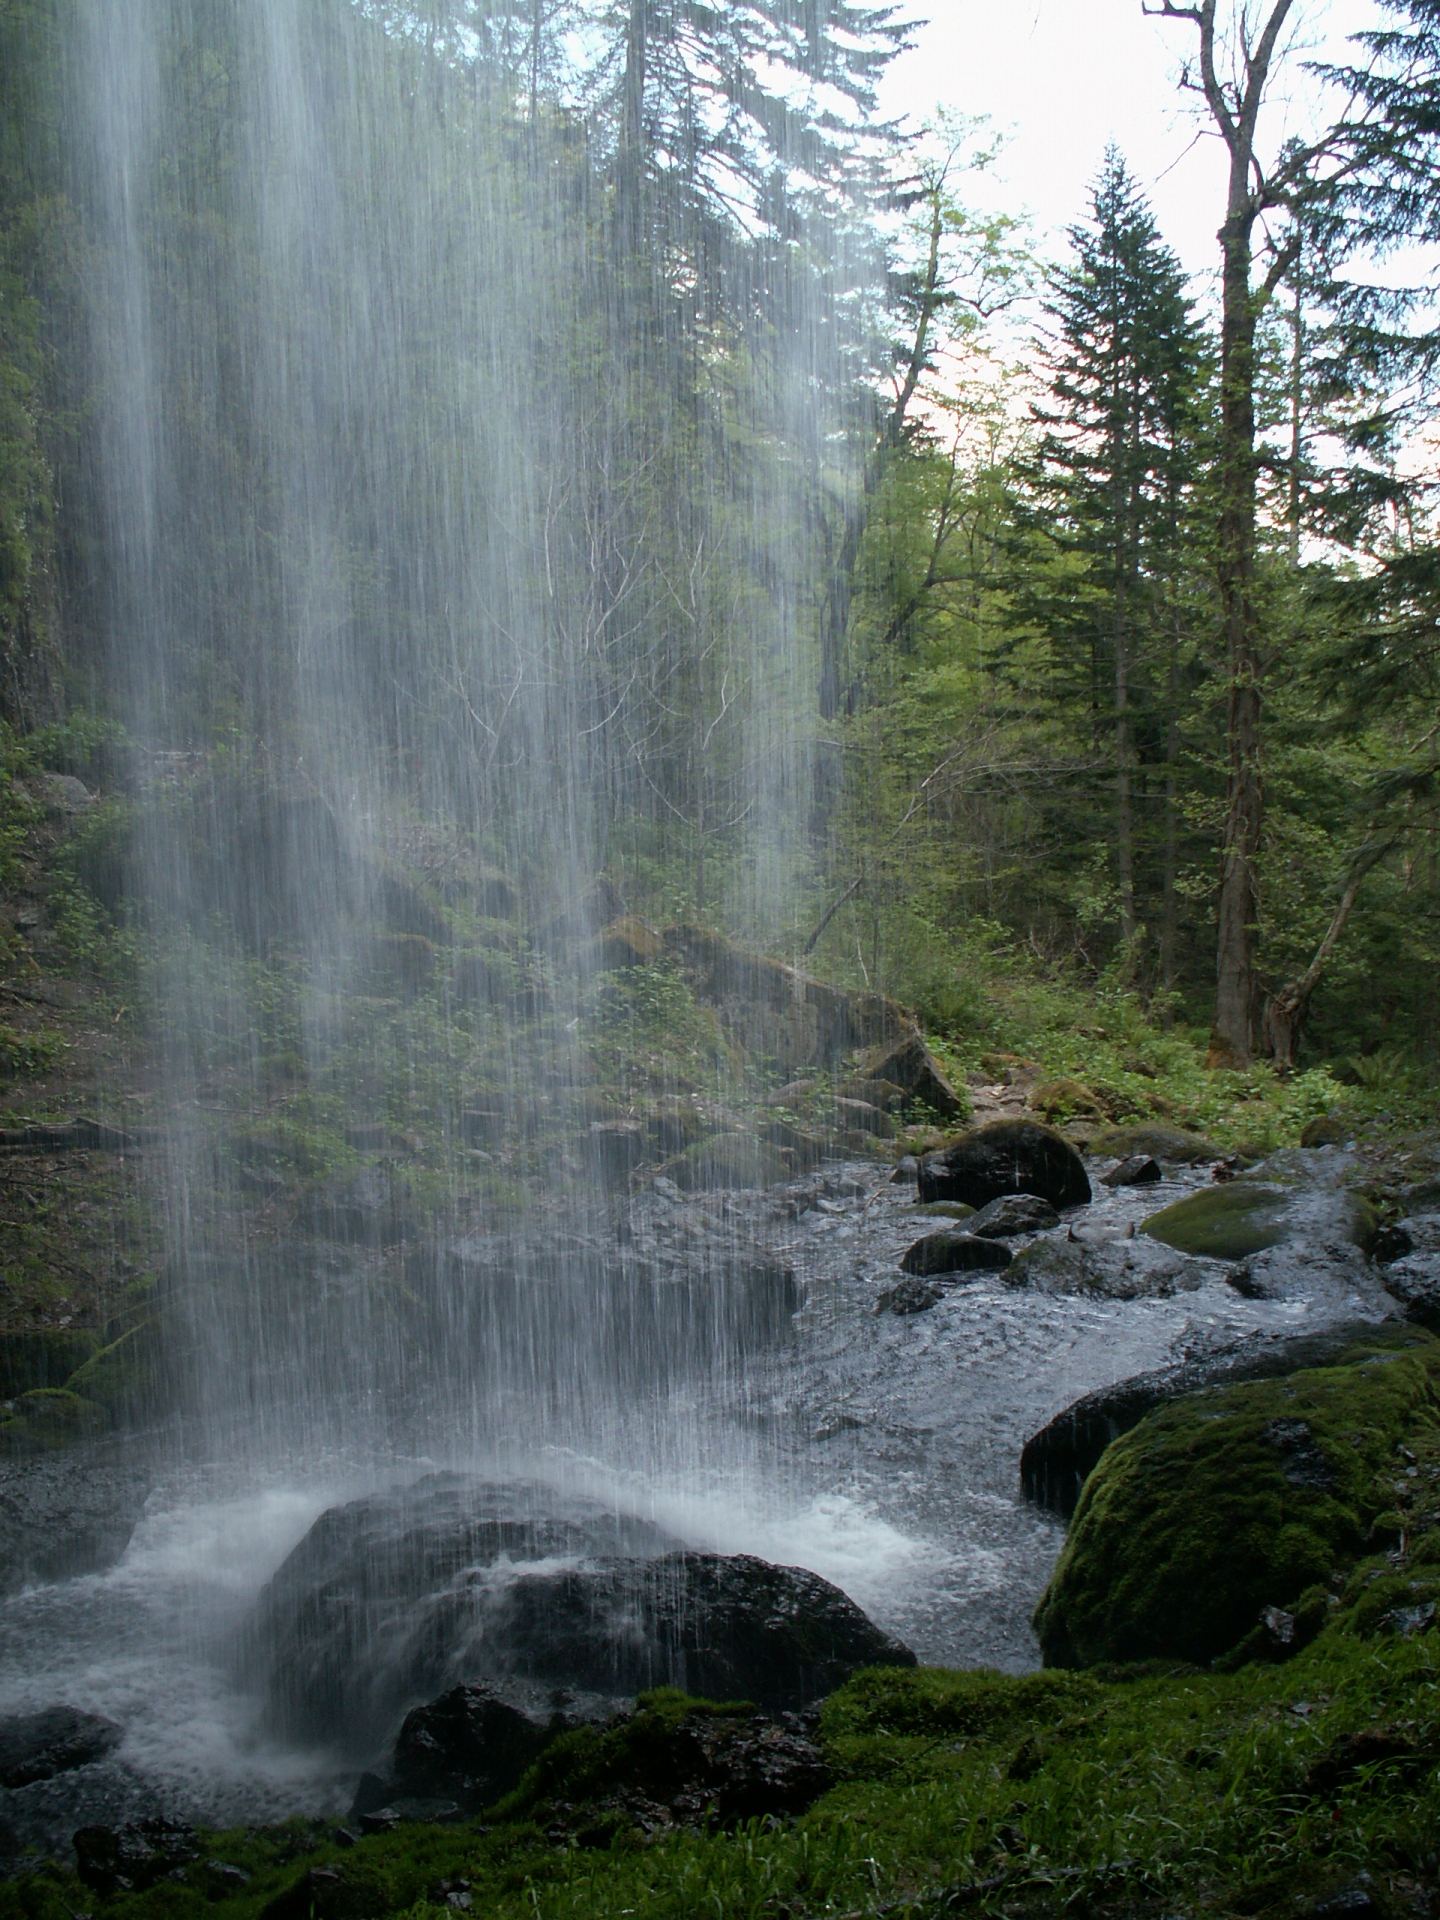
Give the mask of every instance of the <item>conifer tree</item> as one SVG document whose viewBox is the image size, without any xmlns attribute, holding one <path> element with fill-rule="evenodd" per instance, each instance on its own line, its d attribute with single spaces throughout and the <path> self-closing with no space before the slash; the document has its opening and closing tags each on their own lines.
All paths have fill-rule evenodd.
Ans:
<svg viewBox="0 0 1440 1920">
<path fill-rule="evenodd" d="M 1053 563 L 1036 567 L 1033 549 L 1014 590 L 1016 616 L 1050 643 L 1062 700 L 1088 718 L 1096 758 L 1106 763 L 1113 800 L 1114 868 L 1121 938 L 1133 956 L 1142 932 L 1140 860 L 1147 832 L 1136 814 L 1141 755 L 1173 761 L 1176 606 L 1196 460 L 1194 432 L 1204 350 L 1181 268 L 1117 150 L 1110 148 L 1093 192 L 1091 218 L 1071 230 L 1072 260 L 1054 275 L 1048 313 L 1053 330 L 1045 355 L 1049 394 L 1033 411 L 1041 435 L 1029 470 L 1029 499 L 1022 516 L 1043 535 Z"/>
</svg>

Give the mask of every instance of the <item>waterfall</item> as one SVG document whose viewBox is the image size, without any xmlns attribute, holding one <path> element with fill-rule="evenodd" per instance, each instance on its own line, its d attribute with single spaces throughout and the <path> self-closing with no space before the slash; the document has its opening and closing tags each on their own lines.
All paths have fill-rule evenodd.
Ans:
<svg viewBox="0 0 1440 1920">
<path fill-rule="evenodd" d="M 810 494 L 844 467 L 841 362 L 857 349 L 837 225 L 817 217 L 782 239 L 658 184 L 635 188 L 574 74 L 540 93 L 527 66 L 467 28 L 445 37 L 421 10 L 321 0 L 86 0 L 69 71 L 69 148 L 82 223 L 93 414 L 85 429 L 86 653 L 130 744 L 97 881 L 135 931 L 164 1090 L 147 1159 L 166 1367 L 192 1426 L 262 1454 L 407 1430 L 438 1450 L 520 1422 L 574 1441 L 695 1357 L 734 1356 L 748 1304 L 640 1302 L 649 1283 L 597 1229 L 581 1243 L 502 1253 L 492 1228 L 559 1186 L 579 1209 L 606 1184 L 585 1151 L 595 1119 L 675 1090 L 601 1056 L 634 1009 L 606 1007 L 597 934 L 639 897 L 769 942 L 788 928 L 804 849 L 823 556 Z"/>
</svg>

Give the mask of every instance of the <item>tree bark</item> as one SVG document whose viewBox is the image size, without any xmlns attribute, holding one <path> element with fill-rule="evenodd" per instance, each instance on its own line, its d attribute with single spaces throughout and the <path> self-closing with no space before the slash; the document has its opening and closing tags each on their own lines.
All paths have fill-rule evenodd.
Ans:
<svg viewBox="0 0 1440 1920">
<path fill-rule="evenodd" d="M 622 109 L 619 148 L 616 158 L 616 190 L 615 217 L 617 245 L 623 259 L 633 258 L 639 250 L 642 234 L 642 210 L 644 175 L 644 107 L 648 57 L 651 0 L 630 0 L 627 26 L 625 66 L 622 85 Z"/>
<path fill-rule="evenodd" d="M 1266 191 L 1256 161 L 1256 129 L 1278 43 L 1295 0 L 1271 0 L 1258 34 L 1251 35 L 1245 17 L 1236 21 L 1229 50 L 1235 77 L 1225 77 L 1222 38 L 1217 28 L 1217 0 L 1199 0 L 1192 5 L 1164 0 L 1143 10 L 1192 23 L 1199 33 L 1199 88 L 1227 150 L 1229 166 L 1225 220 L 1218 234 L 1222 250 L 1221 412 L 1217 468 L 1219 503 L 1216 548 L 1216 575 L 1227 664 L 1227 793 L 1218 912 L 1216 1001 L 1209 1059 L 1213 1065 L 1247 1065 L 1252 1057 L 1255 925 L 1258 897 L 1256 866 L 1265 816 L 1261 755 L 1262 665 L 1254 599 L 1257 474 L 1254 401 L 1257 304 L 1251 285 L 1254 232 Z"/>
<path fill-rule="evenodd" d="M 1258 901 L 1256 865 L 1263 823 L 1264 796 L 1260 755 L 1262 674 L 1253 595 L 1256 506 L 1254 391 L 1255 315 L 1251 299 L 1250 270 L 1254 210 L 1246 184 L 1249 152 L 1232 160 L 1231 207 L 1222 236 L 1224 251 L 1219 486 L 1216 573 L 1228 669 L 1227 724 L 1227 800 L 1217 932 L 1217 987 L 1211 1051 L 1243 1065 L 1251 1060 L 1254 987 L 1254 926 Z"/>
</svg>

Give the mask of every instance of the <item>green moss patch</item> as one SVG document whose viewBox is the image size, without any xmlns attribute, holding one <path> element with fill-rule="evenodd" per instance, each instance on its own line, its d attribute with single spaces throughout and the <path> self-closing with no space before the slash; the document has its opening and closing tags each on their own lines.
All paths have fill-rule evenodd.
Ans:
<svg viewBox="0 0 1440 1920">
<path fill-rule="evenodd" d="M 105 1408 L 116 1418 L 142 1418 L 154 1412 L 165 1401 L 167 1381 L 163 1350 L 163 1329 L 158 1315 L 147 1318 L 98 1351 L 74 1373 L 66 1384 L 70 1391 Z"/>
<path fill-rule="evenodd" d="M 695 1146 L 668 1163 L 665 1171 L 684 1190 L 764 1188 L 789 1179 L 791 1169 L 778 1151 L 747 1135 L 723 1132 Z"/>
<path fill-rule="evenodd" d="M 94 1332 L 63 1330 L 35 1330 L 0 1333 L 0 1400 L 11 1400 L 32 1389 L 63 1386 L 72 1374 L 92 1356 L 101 1343 Z"/>
<path fill-rule="evenodd" d="M 1357 1351 L 1348 1363 L 1188 1397 L 1159 1409 L 1109 1447 L 1086 1484 L 1063 1552 L 1034 1620 L 1047 1664 L 1069 1667 L 1163 1655 L 1208 1662 L 1246 1638 L 1264 1607 L 1291 1609 L 1307 1591 L 1356 1561 L 1375 1525 L 1411 1483 L 1405 1463 L 1421 1453 L 1440 1470 L 1440 1341 L 1408 1331 Z"/>
<path fill-rule="evenodd" d="M 1181 1164 L 1201 1164 L 1222 1159 L 1225 1149 L 1206 1137 L 1180 1128 L 1152 1122 L 1106 1128 L 1091 1136 L 1088 1149 L 1095 1153 L 1122 1158 L 1143 1152 L 1163 1162 Z"/>
<path fill-rule="evenodd" d="M 1291 1198 L 1288 1193 L 1260 1186 L 1237 1182 L 1213 1187 L 1188 1197 L 1146 1218 L 1142 1231 L 1183 1253 L 1235 1261 L 1273 1246 L 1286 1237 L 1285 1216 Z"/>
<path fill-rule="evenodd" d="M 626 1767 L 662 1751 L 697 1705 L 652 1696 L 630 1727 L 551 1750 L 551 1770 L 472 1824 L 406 1825 L 343 1847 L 330 1823 L 306 1822 L 199 1836 L 191 1863 L 145 1893 L 98 1896 L 60 1867 L 0 1884 L 0 1920 L 65 1920 L 81 1909 L 116 1920 L 254 1920 L 266 1913 L 326 1920 L 448 1920 L 457 1909 L 497 1920 L 675 1920 L 892 1914 L 926 1920 L 953 1913 L 1133 1920 L 1138 1914 L 1296 1920 L 1359 1885 L 1380 1914 L 1427 1912 L 1436 1890 L 1435 1836 L 1440 1815 L 1440 1633 L 1356 1638 L 1331 1631 L 1285 1667 L 1253 1665 L 1230 1675 L 1170 1666 L 1119 1673 L 883 1671 L 861 1674 L 824 1704 L 820 1732 L 832 1788 L 802 1815 L 649 1832 L 635 1819 L 576 1821 L 583 1795 L 609 1795 Z"/>
<path fill-rule="evenodd" d="M 1226 1183 L 1195 1193 L 1147 1218 L 1142 1224 L 1143 1232 L 1184 1253 L 1226 1260 L 1239 1260 L 1291 1239 L 1346 1240 L 1366 1250 L 1373 1243 L 1379 1221 L 1364 1196 L 1308 1182 L 1307 1155 L 1281 1153 L 1266 1161 L 1263 1171 L 1274 1176 L 1274 1180 Z"/>
<path fill-rule="evenodd" d="M 0 1421 L 0 1453 L 24 1453 L 67 1445 L 102 1432 L 110 1425 L 106 1408 L 73 1392 L 58 1388 L 45 1388 L 25 1392 L 14 1404 L 14 1413 Z"/>
</svg>

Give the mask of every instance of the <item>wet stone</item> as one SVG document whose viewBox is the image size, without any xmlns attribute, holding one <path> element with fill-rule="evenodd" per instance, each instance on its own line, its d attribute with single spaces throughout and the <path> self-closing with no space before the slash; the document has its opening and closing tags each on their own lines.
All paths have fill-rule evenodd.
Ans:
<svg viewBox="0 0 1440 1920">
<path fill-rule="evenodd" d="M 115 1828 L 96 1825 L 79 1829 L 73 1839 L 79 1877 L 85 1886 L 107 1898 L 117 1893 L 145 1890 L 195 1860 L 200 1850 L 197 1836 L 191 1826 L 154 1817 Z"/>
<path fill-rule="evenodd" d="M 1059 1225 L 1060 1216 L 1047 1200 L 1031 1194 L 1011 1194 L 998 1197 L 979 1209 L 967 1222 L 967 1232 L 989 1239 L 1008 1239 L 1045 1232 Z"/>
<path fill-rule="evenodd" d="M 77 1769 L 105 1756 L 123 1740 L 123 1729 L 111 1720 L 66 1706 L 56 1706 L 34 1714 L 0 1720 L 0 1788 L 16 1789 Z"/>
<path fill-rule="evenodd" d="M 940 1303 L 959 1284 L 953 1277 L 940 1276 L 929 1278 L 913 1278 L 904 1280 L 879 1294 L 873 1311 L 877 1314 L 886 1312 L 901 1316 L 927 1311 Z"/>
<path fill-rule="evenodd" d="M 1087 1204 L 1092 1199 L 1089 1180 L 1080 1157 L 1067 1140 L 1049 1128 L 1031 1120 L 1003 1119 L 965 1134 L 950 1147 L 922 1162 L 918 1188 L 922 1201 L 959 1200 L 979 1208 L 1000 1195 L 1026 1193 L 1046 1199 L 1057 1209 Z"/>
<path fill-rule="evenodd" d="M 709 1698 L 748 1699 L 773 1709 L 796 1708 L 832 1690 L 861 1665 L 913 1663 L 913 1654 L 880 1630 L 841 1590 L 804 1569 L 777 1567 L 751 1556 L 684 1552 L 651 1524 L 532 1483 L 492 1483 L 457 1475 L 434 1475 L 401 1492 L 373 1496 L 323 1514 L 264 1591 L 248 1627 L 257 1669 L 279 1724 L 303 1737 L 374 1739 L 406 1702 L 453 1679 L 493 1685 L 513 1704 L 539 1706 L 557 1686 L 614 1701 L 657 1686 L 674 1686 Z"/>
<path fill-rule="evenodd" d="M 397 1738 L 392 1759 L 395 1783 L 385 1804 L 394 1806 L 395 1797 L 455 1798 L 475 1810 L 496 1800 L 515 1786 L 552 1735 L 552 1727 L 506 1701 L 490 1686 L 463 1683 L 407 1715 Z"/>
<path fill-rule="evenodd" d="M 1003 1270 L 1010 1265 L 1012 1255 L 998 1240 L 982 1238 L 973 1233 L 942 1231 L 928 1235 L 915 1242 L 902 1257 L 901 1268 L 907 1274 L 920 1276 Z"/>
<path fill-rule="evenodd" d="M 1143 1154 L 1135 1154 L 1125 1158 L 1113 1169 L 1102 1177 L 1102 1184 L 1114 1189 L 1126 1187 L 1158 1184 L 1163 1178 L 1162 1168 L 1154 1158 Z"/>
</svg>

